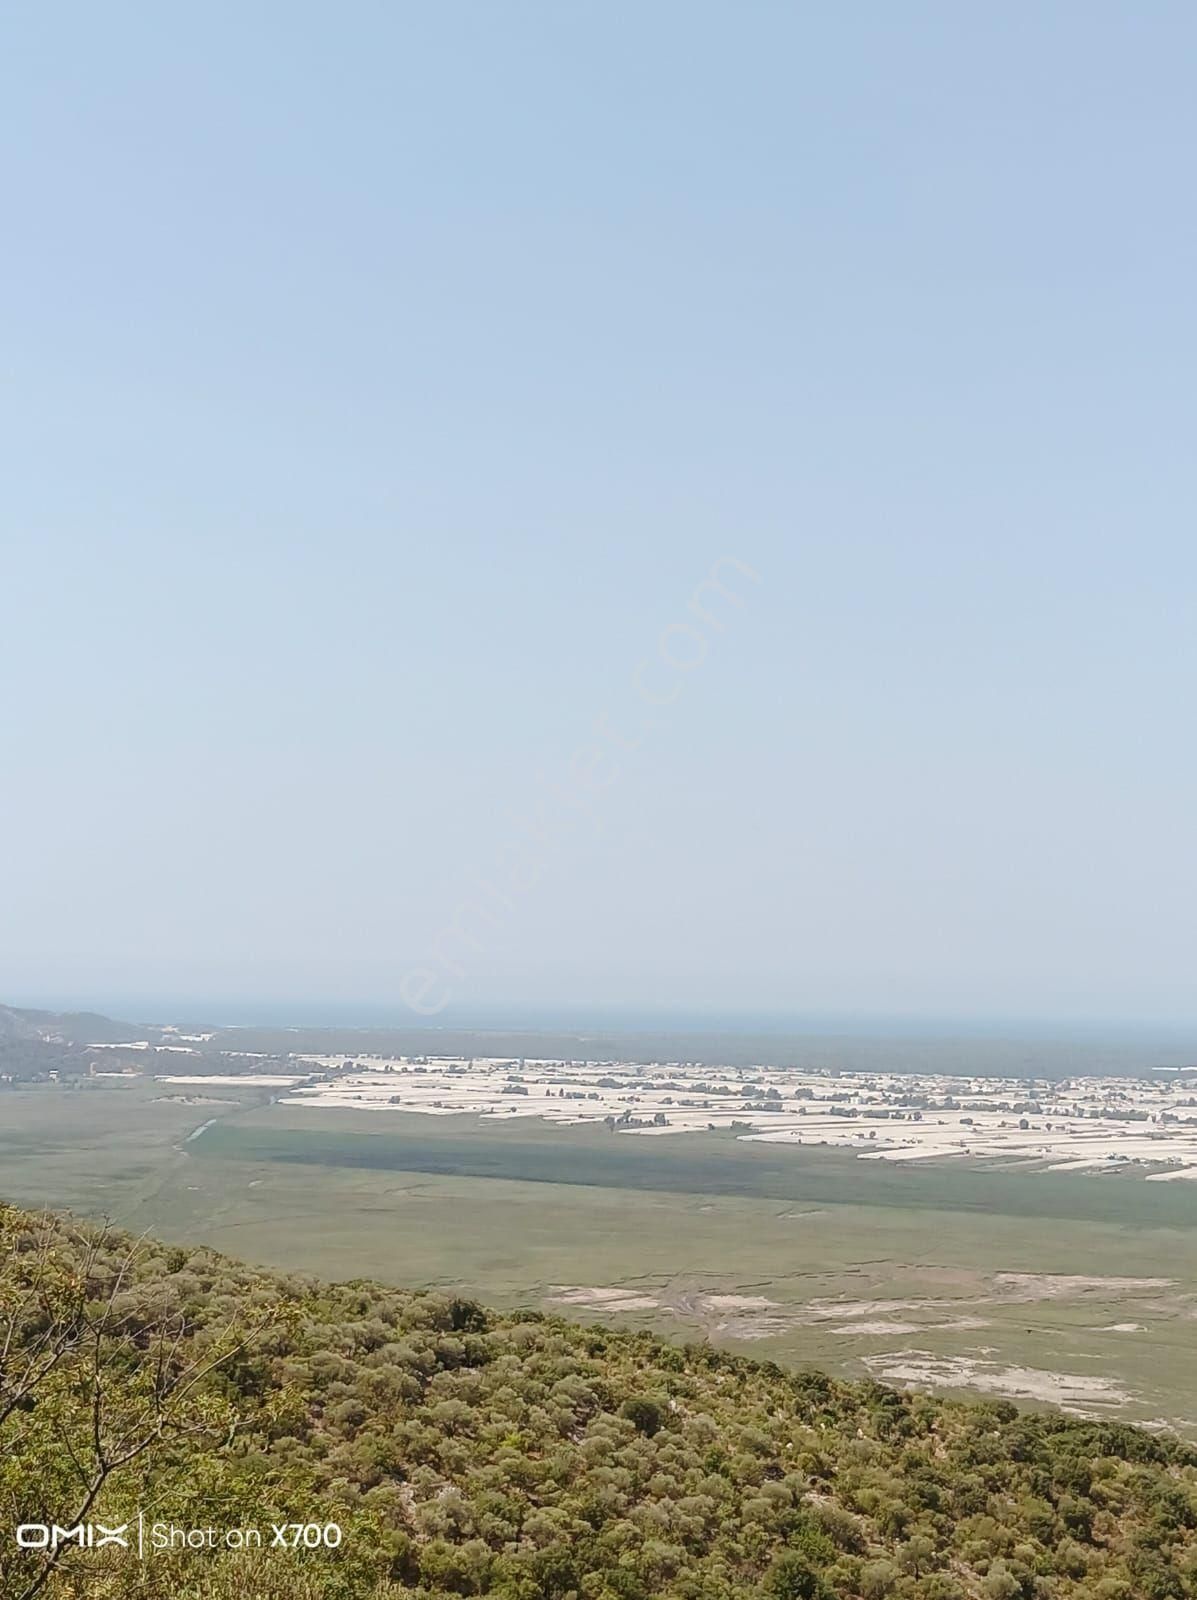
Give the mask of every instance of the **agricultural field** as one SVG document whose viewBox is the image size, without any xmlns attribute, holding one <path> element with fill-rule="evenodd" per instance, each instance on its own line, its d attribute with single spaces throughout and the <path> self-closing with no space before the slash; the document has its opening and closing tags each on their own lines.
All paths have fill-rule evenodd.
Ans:
<svg viewBox="0 0 1197 1600">
<path fill-rule="evenodd" d="M 850 1148 L 863 1158 L 887 1161 L 944 1161 L 980 1157 L 1060 1171 L 1103 1170 L 1114 1163 L 1140 1167 L 1153 1183 L 1197 1178 L 1197 1072 L 1162 1069 L 1144 1076 L 1084 1075 L 1057 1080 L 924 1072 L 874 1073 L 771 1067 L 708 1066 L 697 1063 L 442 1057 L 333 1057 L 296 1054 L 290 1062 L 309 1076 L 294 1080 L 284 1098 L 291 1105 L 390 1112 L 397 1108 L 438 1115 L 466 1112 L 501 1119 L 523 1116 L 563 1124 L 596 1123 L 647 1136 L 727 1129 L 761 1142 Z M 201 1082 L 200 1078 L 181 1076 L 166 1081 Z"/>
<path fill-rule="evenodd" d="M 294 1105 L 288 1085 L 249 1077 L 184 1084 L 125 1077 L 7 1090 L 0 1101 L 0 1192 L 21 1203 L 67 1207 L 174 1240 L 205 1242 L 256 1261 L 340 1279 L 369 1275 L 401 1285 L 452 1287 L 504 1308 L 529 1306 L 716 1343 L 769 1358 L 948 1393 L 978 1392 L 1197 1433 L 1190 1374 L 1197 1341 L 1197 1183 L 1147 1183 L 1124 1169 L 1093 1173 L 1011 1169 L 999 1161 L 889 1163 L 814 1144 L 783 1148 L 718 1130 L 638 1138 L 597 1123 L 555 1124 L 539 1118 Z"/>
</svg>

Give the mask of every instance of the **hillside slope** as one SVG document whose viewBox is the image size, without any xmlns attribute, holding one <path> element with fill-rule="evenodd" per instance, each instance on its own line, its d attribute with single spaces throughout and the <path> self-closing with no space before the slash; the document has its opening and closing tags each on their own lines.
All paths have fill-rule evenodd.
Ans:
<svg viewBox="0 0 1197 1600">
<path fill-rule="evenodd" d="M 404 1596 L 491 1595 L 511 1600 L 799 1600 L 809 1596 L 937 1600 L 1083 1596 L 1095 1600 L 1165 1600 L 1197 1594 L 1197 1454 L 1173 1441 L 1123 1427 L 1019 1413 L 1009 1404 L 955 1404 L 738 1359 L 704 1347 L 677 1348 L 650 1336 L 597 1330 L 534 1314 L 498 1317 L 467 1301 L 359 1283 L 335 1286 L 7 1208 L 0 1220 L 0 1595 L 98 1600 L 383 1600 Z M 17 1525 L 135 1524 L 140 1511 L 145 1526 L 214 1529 L 216 1549 L 18 1551 Z M 277 1524 L 340 1529 L 338 1548 L 225 1550 L 223 1530 Z"/>
<path fill-rule="evenodd" d="M 112 1019 L 97 1013 L 87 1012 L 72 1012 L 64 1013 L 0 1005 L 0 1035 L 23 1039 L 37 1039 L 80 1046 L 94 1043 L 117 1042 L 134 1037 L 146 1037 L 136 1032 L 137 1025 Z M 156 1036 L 161 1030 L 151 1030 Z"/>
</svg>

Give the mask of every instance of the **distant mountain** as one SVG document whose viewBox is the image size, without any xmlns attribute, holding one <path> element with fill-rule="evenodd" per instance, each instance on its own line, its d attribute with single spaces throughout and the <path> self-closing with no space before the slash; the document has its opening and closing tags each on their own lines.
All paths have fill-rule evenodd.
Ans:
<svg viewBox="0 0 1197 1600">
<path fill-rule="evenodd" d="M 174 1027 L 115 1019 L 93 1012 L 60 1012 L 0 1005 L 0 1081 L 43 1080 L 55 1075 L 68 1078 L 86 1076 L 94 1069 L 101 1054 L 107 1067 L 135 1066 L 139 1070 L 154 1070 L 155 1062 L 176 1062 L 176 1055 L 163 1053 L 177 1048 L 178 1030 Z M 197 1069 L 215 1071 L 225 1059 L 216 1048 L 209 1052 L 204 1042 L 186 1046 Z M 127 1051 L 112 1047 L 131 1046 Z"/>
<path fill-rule="evenodd" d="M 44 1010 L 19 1008 L 0 1005 L 0 1038 L 32 1040 L 79 1045 L 98 1043 L 119 1043 L 133 1039 L 158 1037 L 162 1031 L 157 1028 L 147 1029 L 144 1025 L 115 1020 L 93 1012 L 58 1013 Z"/>
</svg>

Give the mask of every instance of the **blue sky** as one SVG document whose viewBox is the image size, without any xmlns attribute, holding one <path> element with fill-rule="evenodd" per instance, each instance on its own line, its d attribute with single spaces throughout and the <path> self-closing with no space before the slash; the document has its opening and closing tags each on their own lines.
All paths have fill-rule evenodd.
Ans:
<svg viewBox="0 0 1197 1600">
<path fill-rule="evenodd" d="M 1041 8 L 454 4 L 11 8 L 3 24 L 0 143 L 5 210 L 0 622 L 1 999 L 481 1005 L 1191 1019 L 1195 871 L 1193 702 L 1195 251 L 1191 8 L 1055 4 Z M 728 594 L 694 593 L 718 562 Z"/>
</svg>

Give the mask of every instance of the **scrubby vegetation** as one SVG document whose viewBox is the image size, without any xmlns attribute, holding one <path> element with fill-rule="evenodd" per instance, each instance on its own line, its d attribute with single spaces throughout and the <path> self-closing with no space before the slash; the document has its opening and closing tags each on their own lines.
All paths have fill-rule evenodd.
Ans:
<svg viewBox="0 0 1197 1600">
<path fill-rule="evenodd" d="M 509 1600 L 1013 1600 L 1017 1597 L 1158 1600 L 1197 1595 L 1197 1453 L 1173 1440 L 1124 1427 L 1020 1412 L 1008 1404 L 955 1404 L 669 1343 L 648 1335 L 596 1330 L 534 1313 L 499 1317 L 468 1301 L 359 1283 L 335 1286 L 256 1269 L 204 1250 L 182 1249 L 8 1209 L 0 1214 L 0 1594 L 7 1600 L 124 1600 L 396 1600 L 409 1596 L 490 1595 Z M 131 1553 L 115 1550 L 17 1551 L 13 1534 L 18 1523 L 123 1523 L 141 1510 L 147 1522 L 186 1528 L 336 1522 L 344 1533 L 338 1549 Z"/>
</svg>

